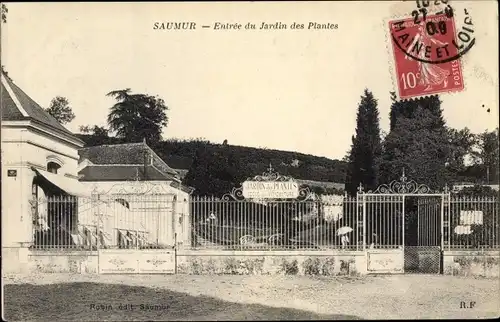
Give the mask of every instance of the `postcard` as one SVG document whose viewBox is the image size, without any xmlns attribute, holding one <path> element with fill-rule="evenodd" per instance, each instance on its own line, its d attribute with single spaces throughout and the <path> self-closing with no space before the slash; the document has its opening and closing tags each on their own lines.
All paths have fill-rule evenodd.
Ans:
<svg viewBox="0 0 500 322">
<path fill-rule="evenodd" d="M 5 320 L 132 320 L 155 321 L 186 320 L 452 319 L 498 318 L 500 255 L 499 176 L 498 5 L 492 0 L 389 0 L 375 1 L 94 2 L 85 3 L 1 2 L 0 44 L 1 74 L 2 301 Z"/>
</svg>

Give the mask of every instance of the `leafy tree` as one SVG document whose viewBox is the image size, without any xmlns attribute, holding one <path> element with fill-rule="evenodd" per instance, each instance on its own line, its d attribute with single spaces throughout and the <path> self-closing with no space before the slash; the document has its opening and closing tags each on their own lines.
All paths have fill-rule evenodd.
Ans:
<svg viewBox="0 0 500 322">
<path fill-rule="evenodd" d="M 217 149 L 208 149 L 207 146 L 202 146 L 197 150 L 191 167 L 184 180 L 186 185 L 195 188 L 194 194 L 199 195 L 220 197 L 224 194 L 228 193 L 235 187 L 239 186 L 244 179 L 245 171 L 240 163 L 238 155 L 227 146 L 222 146 Z"/>
<path fill-rule="evenodd" d="M 49 114 L 55 118 L 58 122 L 62 124 L 66 124 L 72 121 L 75 117 L 75 115 L 72 111 L 71 107 L 69 106 L 69 102 L 67 98 L 58 96 L 51 100 L 49 107 L 46 110 Z"/>
<path fill-rule="evenodd" d="M 482 179 L 488 184 L 495 183 L 499 182 L 499 130 L 498 128 L 490 132 L 486 131 L 478 135 L 477 146 L 477 150 L 474 154 L 475 162 L 481 167 L 483 175 Z"/>
<path fill-rule="evenodd" d="M 446 164 L 450 158 L 452 150 L 440 107 L 441 102 L 437 96 L 432 96 L 410 101 L 397 101 L 393 96 L 393 104 L 391 110 L 391 129 L 384 142 L 384 152 L 381 161 L 381 176 L 386 183 L 399 178 L 404 168 L 406 176 L 420 183 L 426 184 L 433 189 L 441 189 L 449 179 Z"/>
<path fill-rule="evenodd" d="M 105 144 L 114 144 L 119 143 L 116 139 L 109 136 L 109 130 L 103 127 L 97 125 L 89 126 L 91 125 L 80 126 L 79 131 L 85 135 L 84 139 L 88 146 L 93 146 Z"/>
<path fill-rule="evenodd" d="M 357 188 L 361 182 L 366 189 L 374 189 L 377 185 L 378 170 L 376 162 L 382 152 L 381 147 L 379 121 L 379 113 L 377 107 L 377 101 L 369 90 L 365 89 L 364 94 L 358 107 L 356 133 L 352 138 L 352 143 L 351 150 L 348 157 L 348 167 L 346 179 L 346 191 L 352 195 L 356 194 Z"/>
<path fill-rule="evenodd" d="M 161 140 L 162 128 L 167 126 L 168 122 L 168 117 L 166 113 L 168 109 L 163 99 L 158 97 L 144 94 L 132 94 L 130 89 L 110 91 L 107 95 L 116 99 L 117 103 L 113 105 L 107 119 L 110 130 L 116 132 L 117 137 L 122 138 L 129 142 L 140 142 L 145 138 L 148 143 L 155 144 Z"/>
<path fill-rule="evenodd" d="M 448 128 L 447 129 L 448 140 L 451 148 L 449 158 L 447 164 L 448 171 L 457 175 L 457 180 L 459 180 L 458 175 L 462 174 L 466 170 L 465 157 L 474 155 L 474 148 L 477 143 L 477 136 L 474 134 L 466 127 L 466 128 L 459 130 Z"/>
<path fill-rule="evenodd" d="M 2 3 L 1 6 L 1 13 L 2 23 L 7 23 L 7 16 L 8 10 L 5 4 Z"/>
</svg>

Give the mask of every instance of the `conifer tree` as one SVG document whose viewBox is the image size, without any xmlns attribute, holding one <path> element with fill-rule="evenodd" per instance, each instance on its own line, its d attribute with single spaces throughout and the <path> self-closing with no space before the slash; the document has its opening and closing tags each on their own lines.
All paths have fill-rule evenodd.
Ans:
<svg viewBox="0 0 500 322">
<path fill-rule="evenodd" d="M 358 106 L 357 118 L 355 135 L 352 138 L 352 143 L 348 158 L 348 165 L 346 181 L 346 191 L 351 195 L 355 195 L 360 182 L 365 189 L 375 189 L 378 183 L 378 172 L 377 161 L 380 157 L 381 153 L 381 146 L 379 120 L 379 114 L 377 106 L 377 101 L 369 90 L 365 89 L 364 93 Z"/>
<path fill-rule="evenodd" d="M 384 141 L 384 151 L 381 163 L 381 180 L 385 183 L 399 179 L 404 168 L 405 176 L 422 184 L 426 184 L 433 189 L 441 189 L 447 181 L 449 175 L 446 164 L 449 159 L 452 148 L 441 110 L 441 102 L 437 95 L 408 101 L 398 101 L 394 95 L 390 115 L 390 131 Z"/>
</svg>

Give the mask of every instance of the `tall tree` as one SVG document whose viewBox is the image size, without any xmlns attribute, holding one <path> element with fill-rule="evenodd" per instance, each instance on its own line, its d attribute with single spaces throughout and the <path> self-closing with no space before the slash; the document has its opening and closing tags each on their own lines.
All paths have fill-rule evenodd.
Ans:
<svg viewBox="0 0 500 322">
<path fill-rule="evenodd" d="M 122 138 L 129 142 L 140 142 L 145 138 L 148 143 L 155 144 L 161 140 L 162 128 L 167 126 L 168 122 L 168 117 L 166 113 L 168 109 L 164 100 L 158 97 L 144 94 L 132 94 L 130 89 L 111 91 L 106 95 L 116 99 L 117 103 L 113 105 L 107 119 L 110 130 L 116 132 L 117 137 Z"/>
<path fill-rule="evenodd" d="M 58 96 L 51 100 L 49 107 L 46 110 L 49 114 L 55 118 L 59 123 L 64 124 L 70 123 L 75 117 L 71 107 L 69 106 L 69 102 L 67 98 Z"/>
<path fill-rule="evenodd" d="M 437 96 L 427 97 L 409 101 L 399 101 L 393 96 L 393 102 L 390 113 L 391 121 L 390 127 L 391 129 L 384 142 L 384 152 L 381 162 L 381 180 L 388 182 L 399 178 L 404 168 L 406 176 L 420 183 L 424 183 L 435 189 L 441 189 L 444 185 L 448 178 L 446 165 L 450 158 L 452 149 L 441 110 L 441 102 Z"/>
<path fill-rule="evenodd" d="M 358 106 L 357 118 L 355 134 L 352 138 L 351 150 L 348 157 L 348 167 L 346 177 L 346 190 L 349 194 L 354 195 L 360 183 L 367 189 L 375 189 L 378 183 L 378 170 L 377 161 L 382 154 L 380 137 L 379 116 L 377 105 L 377 101 L 369 90 L 365 89 L 364 93 Z"/>
</svg>

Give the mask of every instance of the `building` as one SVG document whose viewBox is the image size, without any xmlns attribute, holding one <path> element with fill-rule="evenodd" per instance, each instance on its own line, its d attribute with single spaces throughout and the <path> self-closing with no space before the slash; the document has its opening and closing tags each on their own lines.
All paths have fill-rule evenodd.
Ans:
<svg viewBox="0 0 500 322">
<path fill-rule="evenodd" d="M 114 229 L 109 233 L 110 237 L 108 242 L 112 244 L 117 243 L 123 247 L 140 243 L 172 246 L 176 243 L 189 243 L 189 200 L 192 189 L 183 185 L 179 173 L 164 162 L 145 142 L 96 146 L 84 148 L 79 151 L 79 180 L 96 194 L 113 199 L 109 201 L 121 203 L 127 209 L 128 215 L 121 211 L 119 223 L 111 217 L 105 220 L 109 221 L 108 226 Z"/>
<path fill-rule="evenodd" d="M 497 184 L 489 185 L 483 184 L 467 183 L 458 183 L 453 185 L 452 190 L 454 192 L 458 192 L 465 188 L 471 188 L 476 186 L 487 187 L 491 188 L 492 190 L 499 191 L 499 185 Z"/>
<path fill-rule="evenodd" d="M 78 151 L 85 144 L 51 116 L 22 90 L 6 75 L 2 71 L 1 80 L 1 102 L 2 120 L 1 124 L 2 162 L 2 253 L 5 261 L 10 259 L 14 262 L 25 260 L 25 255 L 20 256 L 20 252 L 26 254 L 28 248 L 34 244 L 36 232 L 34 228 L 39 226 L 39 219 L 44 218 L 50 223 L 53 215 L 50 211 L 50 207 L 38 208 L 32 200 L 62 196 L 75 196 L 80 197 L 89 196 L 89 192 L 78 180 Z"/>
</svg>

